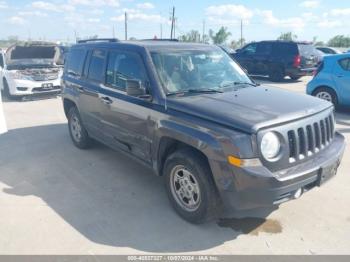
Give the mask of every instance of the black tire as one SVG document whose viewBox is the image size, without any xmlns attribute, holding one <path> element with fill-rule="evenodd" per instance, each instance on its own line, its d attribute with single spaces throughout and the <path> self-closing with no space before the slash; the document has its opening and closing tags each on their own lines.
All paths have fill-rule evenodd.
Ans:
<svg viewBox="0 0 350 262">
<path fill-rule="evenodd" d="M 337 109 L 338 107 L 338 99 L 336 93 L 331 88 L 327 87 L 318 87 L 312 94 L 312 95 L 321 99 L 327 100 L 328 101 L 332 103 Z M 330 99 L 326 99 L 327 95 L 328 95 Z M 324 95 L 324 96 L 322 95 L 323 93 Z"/>
<path fill-rule="evenodd" d="M 295 76 L 291 75 L 290 78 L 295 81 L 299 80 L 302 76 Z"/>
<path fill-rule="evenodd" d="M 13 97 L 10 93 L 8 84 L 6 79 L 4 77 L 3 82 L 3 93 L 6 98 L 10 100 L 14 98 Z"/>
<path fill-rule="evenodd" d="M 170 155 L 166 160 L 163 171 L 164 180 L 167 191 L 168 197 L 174 209 L 182 218 L 191 223 L 198 224 L 206 222 L 216 218 L 219 210 L 220 203 L 217 191 L 215 186 L 210 168 L 205 158 L 195 151 L 189 148 L 183 148 L 185 149 L 180 149 Z M 199 189 L 199 194 L 200 200 L 198 206 L 192 210 L 188 210 L 180 203 L 181 201 L 174 191 L 176 186 L 173 180 L 173 175 L 174 169 L 183 166 L 194 178 Z"/>
<path fill-rule="evenodd" d="M 269 77 L 271 81 L 276 82 L 281 82 L 284 78 L 285 77 L 284 70 L 281 68 L 277 67 L 270 69 Z"/>
<path fill-rule="evenodd" d="M 70 136 L 75 146 L 79 148 L 80 149 L 86 149 L 90 147 L 92 142 L 81 120 L 81 118 L 77 109 L 74 105 L 69 111 L 68 116 L 68 127 Z M 80 124 L 80 129 L 79 127 L 78 129 L 76 124 Z"/>
</svg>

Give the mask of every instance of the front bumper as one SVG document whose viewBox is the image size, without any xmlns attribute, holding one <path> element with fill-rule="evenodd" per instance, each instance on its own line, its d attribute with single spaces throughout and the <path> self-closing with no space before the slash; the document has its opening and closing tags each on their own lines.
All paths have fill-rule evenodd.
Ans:
<svg viewBox="0 0 350 262">
<path fill-rule="evenodd" d="M 313 158 L 306 162 L 288 169 L 273 173 L 263 166 L 244 168 L 234 168 L 233 173 L 233 179 L 232 188 L 225 190 L 220 190 L 222 200 L 225 209 L 238 211 L 252 209 L 277 205 L 286 201 L 293 199 L 296 192 L 300 189 L 305 192 L 316 186 L 317 186 L 334 176 L 339 165 L 345 148 L 345 139 L 341 134 L 336 133 L 331 145 L 330 145 Z"/>
<path fill-rule="evenodd" d="M 33 81 L 29 80 L 11 79 L 7 79 L 7 80 L 9 87 L 10 94 L 13 96 L 22 96 L 40 94 L 50 94 L 59 93 L 61 92 L 60 79 L 59 77 L 58 79 L 45 81 Z"/>
</svg>

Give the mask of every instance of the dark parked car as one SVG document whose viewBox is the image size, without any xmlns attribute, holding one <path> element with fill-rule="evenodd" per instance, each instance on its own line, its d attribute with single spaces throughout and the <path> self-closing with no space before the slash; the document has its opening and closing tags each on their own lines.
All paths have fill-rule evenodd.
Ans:
<svg viewBox="0 0 350 262">
<path fill-rule="evenodd" d="M 311 44 L 302 42 L 282 41 L 264 41 L 251 43 L 240 49 L 236 50 L 236 54 L 233 56 L 238 63 L 248 70 L 249 74 L 254 75 L 263 75 L 269 76 L 272 81 L 278 82 L 283 80 L 285 76 L 289 76 L 292 80 L 297 80 L 303 76 L 312 74 L 317 68 L 317 66 L 322 59 L 322 57 L 315 47 Z"/>
<path fill-rule="evenodd" d="M 79 148 L 84 149 L 90 146 L 91 139 L 97 140 L 115 149 L 121 150 L 153 169 L 156 175 L 163 176 L 170 202 L 181 217 L 193 223 L 203 222 L 223 214 L 274 205 L 299 197 L 308 190 L 323 183 L 335 175 L 345 147 L 344 137 L 334 129 L 333 105 L 329 102 L 305 95 L 293 93 L 276 88 L 256 86 L 236 63 L 218 47 L 210 45 L 156 41 L 120 42 L 116 40 L 96 41 L 89 40 L 74 45 L 68 54 L 63 75 L 63 103 L 72 142 Z"/>
</svg>

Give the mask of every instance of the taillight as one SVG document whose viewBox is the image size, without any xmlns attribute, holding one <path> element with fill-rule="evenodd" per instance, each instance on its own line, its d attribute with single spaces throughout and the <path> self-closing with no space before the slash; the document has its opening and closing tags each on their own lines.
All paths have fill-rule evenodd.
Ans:
<svg viewBox="0 0 350 262">
<path fill-rule="evenodd" d="M 299 67 L 301 63 L 301 57 L 302 56 L 299 55 L 295 56 L 293 64 L 294 67 Z"/>
</svg>

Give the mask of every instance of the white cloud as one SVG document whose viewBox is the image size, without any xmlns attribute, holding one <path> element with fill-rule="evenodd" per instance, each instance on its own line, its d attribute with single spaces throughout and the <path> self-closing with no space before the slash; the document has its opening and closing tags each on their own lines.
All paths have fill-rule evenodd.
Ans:
<svg viewBox="0 0 350 262">
<path fill-rule="evenodd" d="M 328 28 L 328 29 L 332 28 L 339 27 L 343 26 L 343 23 L 341 21 L 337 20 L 330 20 L 326 19 L 328 20 L 323 20 L 317 23 L 317 26 L 321 28 Z"/>
<path fill-rule="evenodd" d="M 17 13 L 19 14 L 17 15 L 22 16 L 33 16 L 42 17 L 46 17 L 48 16 L 47 13 L 44 13 L 40 11 L 21 11 Z"/>
<path fill-rule="evenodd" d="M 91 18 L 87 19 L 88 22 L 93 23 L 99 23 L 100 21 L 100 19 L 98 18 Z"/>
<path fill-rule="evenodd" d="M 350 8 L 347 8 L 343 9 L 332 9 L 330 12 L 331 15 L 334 16 L 345 16 L 350 15 Z"/>
<path fill-rule="evenodd" d="M 135 9 L 125 9 L 122 11 L 127 12 L 127 19 L 131 21 L 133 20 L 140 21 L 145 21 L 157 23 L 162 22 L 166 21 L 165 20 L 161 15 L 155 14 L 148 14 L 144 13 L 139 10 Z M 111 21 L 115 21 L 119 22 L 124 21 L 124 14 L 121 14 L 121 15 L 114 17 L 111 18 Z"/>
<path fill-rule="evenodd" d="M 275 17 L 272 10 L 263 10 L 261 11 L 257 11 L 257 13 L 261 15 L 263 18 L 265 23 L 272 26 L 284 28 L 287 28 L 298 31 L 302 30 L 305 26 L 305 21 L 303 18 L 299 17 L 293 17 L 281 19 Z"/>
<path fill-rule="evenodd" d="M 13 16 L 11 17 L 10 17 L 8 21 L 10 24 L 17 25 L 22 25 L 26 23 L 26 20 L 19 16 Z"/>
<path fill-rule="evenodd" d="M 36 1 L 31 3 L 32 8 L 44 10 L 48 11 L 59 12 L 71 12 L 75 10 L 75 7 L 69 4 L 62 4 L 58 5 L 49 2 L 41 1 Z"/>
<path fill-rule="evenodd" d="M 141 3 L 136 5 L 138 7 L 136 8 L 145 9 L 153 9 L 155 7 L 152 3 L 146 2 L 145 3 Z"/>
<path fill-rule="evenodd" d="M 0 1 L 0 9 L 7 9 L 8 7 L 7 3 L 4 1 Z"/>
<path fill-rule="evenodd" d="M 117 7 L 120 5 L 119 0 L 69 0 L 69 4 L 76 5 L 96 6 L 108 6 Z"/>
<path fill-rule="evenodd" d="M 227 4 L 225 5 L 213 5 L 206 8 L 206 15 L 207 15 L 212 19 L 218 18 L 228 20 L 235 20 L 240 19 L 249 20 L 253 15 L 253 11 L 252 11 L 243 5 Z"/>
<path fill-rule="evenodd" d="M 315 0 L 312 0 L 308 1 L 304 1 L 299 4 L 300 7 L 309 8 L 315 8 L 319 7 L 320 3 L 319 1 Z"/>
</svg>

